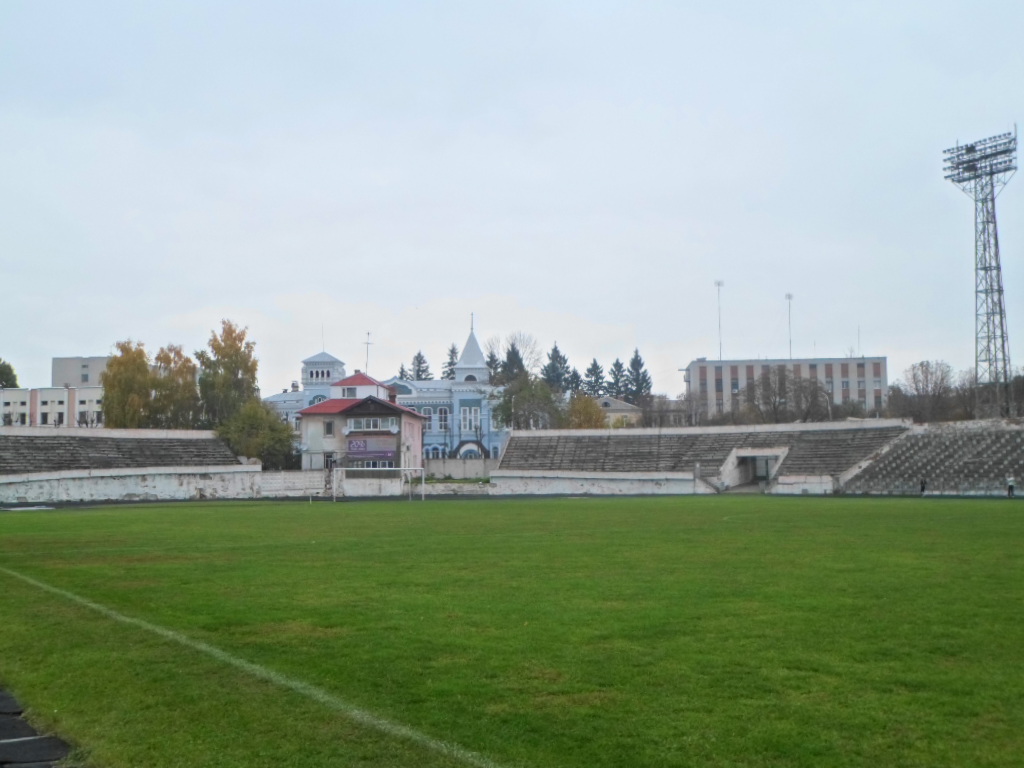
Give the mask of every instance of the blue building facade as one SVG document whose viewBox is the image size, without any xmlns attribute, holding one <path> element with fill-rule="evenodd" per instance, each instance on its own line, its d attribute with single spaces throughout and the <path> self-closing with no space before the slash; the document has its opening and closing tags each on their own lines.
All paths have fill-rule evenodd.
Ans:
<svg viewBox="0 0 1024 768">
<path fill-rule="evenodd" d="M 454 380 L 441 379 L 410 381 L 395 377 L 384 382 L 395 390 L 399 404 L 416 411 L 424 417 L 423 455 L 425 459 L 454 458 L 499 458 L 503 452 L 511 431 L 496 419 L 494 409 L 500 400 L 502 388 L 491 386 L 486 359 L 472 330 L 454 368 Z"/>
</svg>

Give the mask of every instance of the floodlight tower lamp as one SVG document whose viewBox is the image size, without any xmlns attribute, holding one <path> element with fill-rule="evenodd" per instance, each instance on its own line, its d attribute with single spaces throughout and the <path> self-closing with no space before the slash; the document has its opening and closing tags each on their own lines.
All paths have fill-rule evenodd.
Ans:
<svg viewBox="0 0 1024 768">
<path fill-rule="evenodd" d="M 1014 413 L 1010 383 L 1011 370 L 996 218 L 995 199 L 1016 171 L 1017 130 L 1015 125 L 1013 132 L 1000 134 L 964 145 L 959 144 L 944 151 L 944 177 L 955 184 L 975 202 L 975 225 L 976 365 L 975 370 L 976 412 L 979 417 L 1010 416 Z"/>
</svg>

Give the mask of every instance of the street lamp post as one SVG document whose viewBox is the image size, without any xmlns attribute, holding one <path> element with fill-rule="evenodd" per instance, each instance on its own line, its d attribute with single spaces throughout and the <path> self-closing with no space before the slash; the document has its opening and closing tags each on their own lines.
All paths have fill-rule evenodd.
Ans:
<svg viewBox="0 0 1024 768">
<path fill-rule="evenodd" d="M 789 340 L 789 358 L 792 359 L 792 332 L 791 313 L 793 294 L 791 293 L 786 293 L 785 297 L 788 303 L 788 318 Z"/>
<path fill-rule="evenodd" d="M 722 338 L 721 315 L 721 289 L 725 282 L 721 280 L 716 280 L 715 284 L 717 291 L 718 330 L 719 342 L 719 360 L 722 361 Z"/>
</svg>

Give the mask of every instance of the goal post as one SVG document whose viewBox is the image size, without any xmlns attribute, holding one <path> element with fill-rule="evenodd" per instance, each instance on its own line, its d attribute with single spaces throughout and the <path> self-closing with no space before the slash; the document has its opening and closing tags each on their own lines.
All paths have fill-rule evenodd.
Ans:
<svg viewBox="0 0 1024 768">
<path fill-rule="evenodd" d="M 348 491 L 352 480 L 400 480 L 399 495 L 405 495 L 406 485 L 408 487 L 409 500 L 413 498 L 415 485 L 418 477 L 420 488 L 420 499 L 425 501 L 425 473 L 423 467 L 393 468 L 365 468 L 341 467 L 337 466 L 331 469 L 331 490 L 332 500 L 336 502 L 339 497 L 344 498 L 349 495 Z"/>
</svg>

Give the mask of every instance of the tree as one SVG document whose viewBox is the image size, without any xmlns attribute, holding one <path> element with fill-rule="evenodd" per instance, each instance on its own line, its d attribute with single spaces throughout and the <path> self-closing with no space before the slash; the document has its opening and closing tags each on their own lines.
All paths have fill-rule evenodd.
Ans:
<svg viewBox="0 0 1024 768">
<path fill-rule="evenodd" d="M 647 427 L 656 427 L 660 428 L 689 426 L 687 404 L 680 400 L 670 400 L 665 394 L 658 394 L 647 397 L 643 403 L 640 426 Z"/>
<path fill-rule="evenodd" d="M 150 416 L 147 421 L 150 426 L 168 429 L 188 429 L 196 427 L 199 423 L 201 412 L 197 382 L 198 368 L 192 359 L 185 355 L 181 346 L 171 344 L 160 349 L 154 359 L 155 368 L 152 372 L 152 379 L 151 383 L 153 394 L 150 406 Z"/>
<path fill-rule="evenodd" d="M 571 394 L 575 394 L 581 392 L 583 387 L 583 380 L 578 370 L 574 367 L 570 372 L 566 384 L 566 391 Z"/>
<path fill-rule="evenodd" d="M 233 416 L 219 426 L 216 432 L 237 455 L 261 459 L 264 469 L 280 469 L 291 468 L 295 463 L 294 432 L 276 413 L 257 398 L 253 398 L 242 405 Z"/>
<path fill-rule="evenodd" d="M 139 428 L 149 426 L 149 409 L 152 396 L 153 381 L 149 358 L 143 343 L 127 340 L 115 343 L 117 354 L 111 357 L 101 378 L 101 384 L 104 390 L 102 408 L 105 425 L 109 428 Z"/>
<path fill-rule="evenodd" d="M 760 375 L 754 385 L 751 405 L 759 420 L 764 423 L 777 423 L 788 421 L 789 411 L 787 397 L 787 387 L 788 377 L 785 365 L 775 365 L 770 367 Z"/>
<path fill-rule="evenodd" d="M 895 384 L 891 391 L 889 409 L 893 415 L 912 418 L 917 422 L 927 422 L 949 420 L 956 410 L 953 369 L 949 364 L 942 361 L 921 361 L 910 366 L 904 373 L 902 382 Z"/>
<path fill-rule="evenodd" d="M 0 388 L 18 388 L 18 380 L 12 365 L 8 362 L 0 358 Z"/>
<path fill-rule="evenodd" d="M 455 367 L 459 359 L 459 351 L 456 344 L 452 343 L 448 349 L 447 354 L 447 359 L 443 366 L 442 371 L 441 379 L 455 381 Z"/>
<path fill-rule="evenodd" d="M 418 351 L 412 360 L 410 372 L 411 379 L 416 381 L 431 380 L 433 376 L 429 368 L 429 365 L 422 351 Z"/>
<path fill-rule="evenodd" d="M 406 368 L 405 368 L 404 363 L 400 365 L 400 369 L 398 373 L 398 378 L 404 381 L 407 381 L 411 379 L 410 374 Z"/>
<path fill-rule="evenodd" d="M 548 362 L 541 370 L 540 375 L 543 381 L 555 392 L 564 392 L 568 389 L 567 385 L 571 370 L 566 356 L 560 351 L 556 342 L 548 355 Z"/>
<path fill-rule="evenodd" d="M 572 396 L 568 405 L 567 423 L 568 429 L 600 429 L 606 427 L 605 415 L 604 411 L 595 399 L 587 395 L 580 393 Z"/>
<path fill-rule="evenodd" d="M 501 363 L 499 373 L 492 383 L 501 386 L 506 386 L 528 374 L 528 370 L 517 345 L 514 341 L 510 341 L 506 349 L 504 359 Z"/>
<path fill-rule="evenodd" d="M 607 386 L 605 381 L 603 368 L 594 357 L 592 362 L 585 372 L 582 387 L 583 391 L 591 397 L 597 398 L 606 394 Z"/>
<path fill-rule="evenodd" d="M 537 340 L 530 334 L 520 331 L 516 331 L 508 336 L 506 342 L 506 348 L 513 345 L 517 348 L 520 357 L 526 370 L 532 373 L 539 371 L 542 355 Z"/>
<path fill-rule="evenodd" d="M 525 372 L 507 385 L 495 410 L 500 420 L 514 429 L 540 429 L 557 427 L 563 421 L 559 402 L 555 394 L 545 382 L 537 377 Z"/>
<path fill-rule="evenodd" d="M 606 393 L 611 396 L 619 399 L 623 399 L 627 391 L 627 373 L 625 367 L 620 359 L 616 358 L 609 370 L 608 380 L 606 388 Z"/>
<path fill-rule="evenodd" d="M 231 321 L 224 319 L 220 336 L 213 331 L 208 342 L 209 351 L 201 350 L 194 353 L 200 369 L 199 389 L 203 412 L 206 423 L 215 427 L 227 422 L 249 401 L 258 397 L 257 374 L 258 362 L 254 355 L 255 343 L 247 340 L 247 328 L 240 328 Z"/>
<path fill-rule="evenodd" d="M 626 380 L 625 400 L 632 404 L 642 406 L 651 395 L 653 385 L 652 380 L 644 365 L 644 362 L 636 347 L 629 363 Z"/>
<path fill-rule="evenodd" d="M 486 357 L 486 364 L 489 374 L 489 383 L 493 385 L 497 385 L 501 370 L 501 360 L 497 352 L 492 349 L 488 349 Z"/>
</svg>

